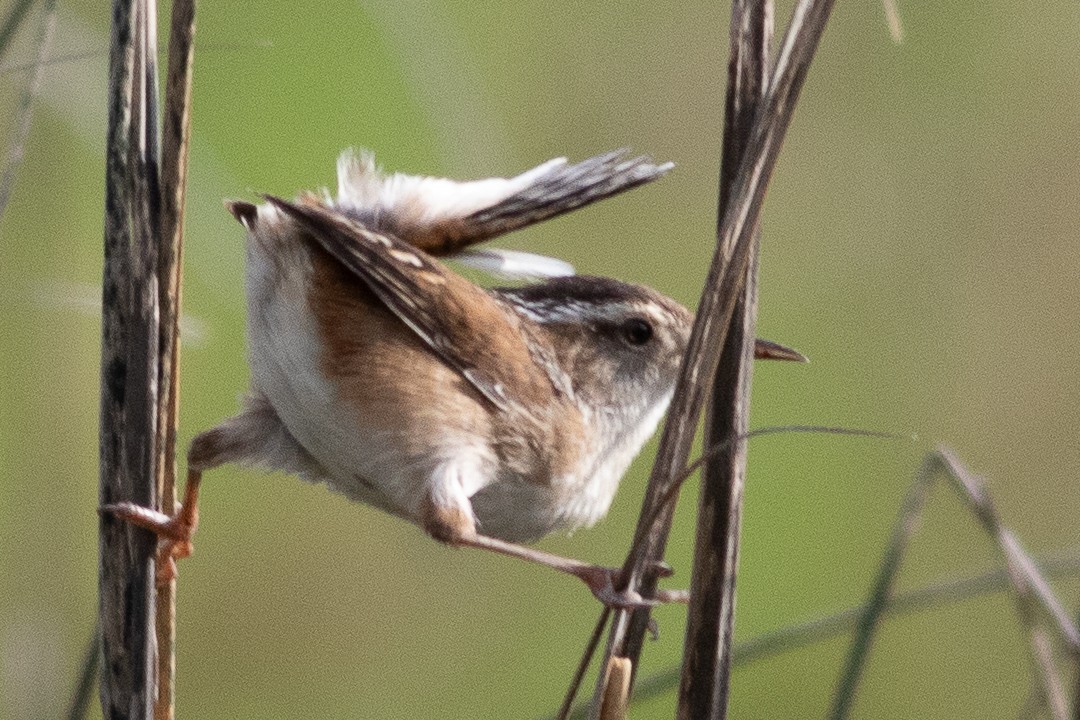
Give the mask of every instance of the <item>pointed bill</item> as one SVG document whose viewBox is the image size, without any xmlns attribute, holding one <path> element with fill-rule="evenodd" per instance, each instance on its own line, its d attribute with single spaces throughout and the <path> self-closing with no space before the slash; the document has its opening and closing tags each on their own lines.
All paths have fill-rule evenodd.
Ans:
<svg viewBox="0 0 1080 720">
<path fill-rule="evenodd" d="M 755 349 L 754 358 L 759 359 L 780 360 L 806 363 L 810 360 L 798 351 L 783 345 L 765 339 L 757 338 L 755 341 Z"/>
</svg>

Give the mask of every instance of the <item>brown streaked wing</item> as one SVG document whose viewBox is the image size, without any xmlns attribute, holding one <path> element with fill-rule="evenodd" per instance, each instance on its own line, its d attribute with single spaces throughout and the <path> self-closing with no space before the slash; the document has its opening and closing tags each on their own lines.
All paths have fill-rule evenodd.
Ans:
<svg viewBox="0 0 1080 720">
<path fill-rule="evenodd" d="M 432 257 L 392 236 L 374 232 L 347 216 L 316 203 L 295 204 L 268 194 L 265 199 L 294 220 L 328 253 L 368 285 L 390 311 L 417 334 L 431 350 L 501 410 L 549 402 L 555 391 L 548 376 L 534 363 L 518 325 L 517 318 L 506 313 L 484 290 L 448 269 Z"/>
<path fill-rule="evenodd" d="M 409 212 L 387 214 L 379 221 L 387 223 L 387 229 L 412 245 L 437 256 L 451 255 L 466 247 L 574 210 L 658 179 L 673 167 L 672 163 L 654 164 L 646 156 L 626 158 L 627 150 L 616 150 L 573 164 L 553 165 L 550 170 L 537 176 L 531 184 L 489 206 L 466 215 L 446 214 L 418 223 Z"/>
</svg>

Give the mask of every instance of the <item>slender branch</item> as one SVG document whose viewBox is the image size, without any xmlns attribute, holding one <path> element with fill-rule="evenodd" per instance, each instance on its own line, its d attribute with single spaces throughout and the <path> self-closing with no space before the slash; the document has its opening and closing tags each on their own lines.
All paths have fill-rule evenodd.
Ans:
<svg viewBox="0 0 1080 720">
<path fill-rule="evenodd" d="M 1062 642 L 1074 668 L 1080 656 L 1080 632 L 1056 596 L 1032 557 L 1025 551 L 1015 534 L 1002 523 L 983 479 L 967 469 L 949 448 L 939 448 L 938 453 L 953 487 L 997 546 L 1005 561 L 1013 585 L 1018 617 L 1029 634 L 1033 667 L 1047 706 L 1055 720 L 1064 720 L 1069 716 L 1066 692 L 1054 660 L 1049 636 L 1044 628 L 1038 625 L 1040 611 L 1049 622 L 1058 640 Z"/>
<path fill-rule="evenodd" d="M 795 10 L 766 96 L 755 117 L 747 153 L 740 165 L 724 215 L 721 236 L 708 277 L 667 422 L 662 433 L 657 459 L 649 482 L 634 542 L 624 567 L 629 589 L 648 597 L 655 592 L 656 578 L 645 571 L 663 556 L 673 512 L 673 502 L 663 508 L 654 527 L 646 523 L 686 465 L 706 391 L 707 379 L 713 378 L 735 304 L 742 293 L 742 281 L 751 256 L 752 240 L 767 184 L 808 69 L 832 7 L 832 0 L 802 0 Z M 614 613 L 603 665 L 612 656 L 629 657 L 635 667 L 650 620 L 647 609 L 633 612 L 619 611 Z M 602 678 L 594 695 L 593 708 L 598 708 L 603 693 Z M 723 252 L 724 247 L 734 247 L 730 257 Z"/>
<path fill-rule="evenodd" d="M 948 448 L 941 447 L 937 453 L 955 490 L 966 503 L 986 532 L 995 542 L 1015 579 L 1014 583 L 1026 594 L 1030 593 L 1047 618 L 1056 629 L 1056 633 L 1073 659 L 1080 657 L 1080 633 L 1075 623 L 1058 599 L 1033 559 L 1022 547 L 1014 533 L 1002 524 L 982 478 L 970 472 Z"/>
<path fill-rule="evenodd" d="M 868 610 L 868 605 L 859 605 L 825 616 L 782 627 L 735 643 L 732 650 L 732 663 L 737 667 L 820 643 L 850 632 Z M 1011 589 L 1011 579 L 1007 570 L 1000 569 L 962 578 L 941 580 L 923 587 L 895 595 L 886 605 L 885 618 L 892 619 Z M 634 696 L 634 702 L 644 702 L 673 691 L 680 683 L 680 667 L 672 667 L 639 679 Z M 1075 548 L 1040 560 L 1038 564 L 1048 579 L 1074 578 L 1080 575 L 1080 548 Z M 586 713 L 586 707 L 580 706 L 557 718 L 583 718 Z M 1041 691 L 1034 694 L 1041 698 Z"/>
<path fill-rule="evenodd" d="M 1042 703 L 1059 719 L 1068 715 L 1064 687 L 1058 676 L 1043 629 L 1036 625 L 1039 612 L 1047 619 L 1057 638 L 1066 648 L 1073 663 L 1080 657 L 1080 636 L 1076 625 L 1064 610 L 1035 561 L 1023 549 L 1013 533 L 1002 524 L 982 479 L 972 473 L 945 447 L 927 456 L 910 490 L 884 557 L 869 601 L 859 620 L 837 689 L 830 717 L 840 720 L 849 716 L 859 681 L 869 655 L 869 650 L 886 607 L 908 540 L 913 533 L 926 495 L 939 473 L 950 481 L 950 485 L 995 543 L 1005 563 L 1020 622 L 1029 633 L 1032 656 Z"/>
<path fill-rule="evenodd" d="M 179 404 L 179 320 L 182 291 L 183 225 L 191 119 L 191 103 L 196 0 L 177 0 L 173 6 L 170 28 L 168 74 L 165 97 L 161 190 L 161 244 L 157 272 L 161 313 L 160 336 L 160 384 L 162 395 L 158 418 L 157 485 L 161 511 L 169 515 L 176 513 L 176 439 Z M 174 713 L 176 579 L 159 587 L 156 611 L 158 649 L 158 691 L 155 706 L 155 720 L 172 720 Z"/>
<path fill-rule="evenodd" d="M 610 608 L 605 607 L 600 615 L 584 651 L 580 661 L 566 693 L 563 702 L 555 716 L 555 720 L 567 720 L 573 710 L 575 698 L 601 639 L 611 613 Z"/>
<path fill-rule="evenodd" d="M 937 456 L 928 456 L 924 461 L 903 502 L 868 601 L 856 624 L 854 639 L 839 680 L 830 717 L 834 718 L 848 717 L 876 628 L 888 605 L 903 556 L 911 536 L 914 532 L 933 483 L 934 473 L 939 464 Z"/>
<path fill-rule="evenodd" d="M 731 643 L 734 627 L 735 593 L 746 464 L 746 441 L 740 441 L 705 462 L 702 478 L 681 683 L 676 716 L 682 720 L 726 717 L 731 663 Z M 736 0 L 732 6 L 730 54 L 717 220 L 718 243 L 723 241 L 723 215 L 735 176 L 747 148 L 753 116 L 767 84 L 773 28 L 773 8 L 770 0 Z M 705 441 L 707 448 L 746 434 L 749 422 L 750 393 L 756 333 L 759 230 L 750 237 L 751 250 L 741 295 L 735 306 L 713 383 L 710 406 L 706 418 Z M 735 248 L 721 247 L 729 255 Z"/>
</svg>

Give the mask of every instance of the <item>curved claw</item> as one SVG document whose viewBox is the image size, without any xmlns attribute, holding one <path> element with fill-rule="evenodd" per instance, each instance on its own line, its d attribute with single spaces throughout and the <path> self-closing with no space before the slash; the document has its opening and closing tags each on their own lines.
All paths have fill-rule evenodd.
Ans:
<svg viewBox="0 0 1080 720">
<path fill-rule="evenodd" d="M 98 512 L 110 514 L 118 519 L 149 530 L 158 537 L 159 543 L 156 564 L 156 580 L 159 587 L 177 578 L 176 560 L 190 556 L 194 550 L 192 539 L 195 531 L 195 524 L 189 514 L 184 513 L 182 507 L 178 507 L 176 516 L 172 516 L 128 502 L 102 505 Z"/>
<path fill-rule="evenodd" d="M 589 566 L 578 569 L 572 573 L 586 584 L 594 596 L 607 607 L 615 609 L 626 609 L 630 610 L 654 607 L 662 603 L 663 599 L 647 599 L 638 592 L 624 589 L 620 590 L 616 589 L 622 574 L 620 569 L 597 566 Z"/>
<path fill-rule="evenodd" d="M 657 578 L 668 578 L 674 575 L 674 569 L 665 560 L 656 560 L 651 564 L 651 569 Z"/>
<path fill-rule="evenodd" d="M 612 568 L 594 567 L 593 571 L 579 576 L 586 584 L 594 596 L 607 607 L 615 609 L 625 609 L 629 610 L 654 607 L 660 603 L 654 600 L 648 600 L 635 591 L 627 590 L 616 590 L 615 582 L 621 574 L 619 570 Z"/>
</svg>

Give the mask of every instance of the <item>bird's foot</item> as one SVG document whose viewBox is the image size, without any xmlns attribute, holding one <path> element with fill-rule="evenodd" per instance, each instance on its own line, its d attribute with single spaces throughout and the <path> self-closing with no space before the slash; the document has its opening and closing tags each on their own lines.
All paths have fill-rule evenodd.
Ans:
<svg viewBox="0 0 1080 720">
<path fill-rule="evenodd" d="M 586 565 L 568 571 L 583 581 L 597 599 L 607 607 L 614 609 L 627 609 L 631 610 L 654 607 L 663 604 L 688 602 L 688 591 L 659 590 L 654 598 L 646 598 L 636 591 L 626 589 L 621 569 L 594 565 Z M 670 577 L 673 573 L 672 568 L 662 561 L 654 564 L 654 571 L 658 577 Z"/>
<path fill-rule="evenodd" d="M 156 569 L 156 581 L 159 586 L 167 584 L 177 577 L 176 560 L 193 554 L 193 538 L 197 523 L 197 515 L 181 506 L 174 516 L 128 502 L 102 505 L 100 512 L 109 514 L 119 519 L 149 530 L 157 536 L 159 541 Z"/>
</svg>

